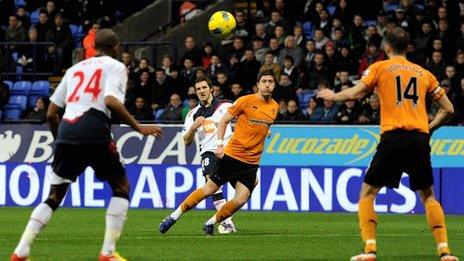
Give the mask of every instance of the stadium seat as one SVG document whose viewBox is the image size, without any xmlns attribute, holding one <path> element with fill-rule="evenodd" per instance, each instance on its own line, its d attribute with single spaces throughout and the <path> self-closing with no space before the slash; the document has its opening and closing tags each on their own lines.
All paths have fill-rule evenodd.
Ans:
<svg viewBox="0 0 464 261">
<path fill-rule="evenodd" d="M 17 108 L 14 108 L 10 109 L 8 108 L 4 110 L 4 119 L 19 120 L 21 118 L 22 110 Z"/>
<path fill-rule="evenodd" d="M 30 108 L 30 109 L 35 107 L 36 101 L 39 97 L 44 97 L 41 95 L 30 95 L 30 93 L 27 97 L 27 107 Z"/>
<path fill-rule="evenodd" d="M 36 25 L 37 25 L 37 24 L 39 21 L 39 10 L 37 10 L 35 11 L 30 14 L 30 18 L 31 24 Z"/>
<path fill-rule="evenodd" d="M 303 31 L 305 36 L 306 36 L 307 39 L 311 38 L 313 33 L 313 28 L 311 27 L 313 27 L 311 22 L 304 22 L 302 28 L 303 26 Z"/>
<path fill-rule="evenodd" d="M 311 97 L 312 97 L 316 94 L 316 90 L 307 90 L 302 93 L 297 95 L 298 97 L 298 102 L 300 110 L 305 110 L 308 106 L 309 101 Z"/>
<path fill-rule="evenodd" d="M 6 104 L 4 108 L 7 109 L 16 109 L 25 110 L 27 107 L 27 96 L 23 95 L 12 95 L 9 99 L 8 104 Z"/>
<path fill-rule="evenodd" d="M 12 89 L 11 90 L 11 94 L 14 95 L 27 95 L 27 94 L 31 87 L 31 82 L 27 81 L 18 81 L 16 82 L 15 82 Z"/>
<path fill-rule="evenodd" d="M 47 96 L 48 98 L 50 91 L 50 85 L 49 81 L 45 81 L 41 80 L 43 81 L 36 81 L 33 83 L 29 92 L 29 94 L 40 95 Z"/>
<path fill-rule="evenodd" d="M 24 0 L 14 0 L 14 5 L 16 10 L 19 6 L 26 6 L 26 1 Z"/>
<path fill-rule="evenodd" d="M 387 4 L 384 8 L 385 11 L 388 12 L 395 12 L 395 11 L 398 7 L 400 5 L 396 4 Z"/>
<path fill-rule="evenodd" d="M 328 6 L 327 7 L 327 11 L 329 12 L 330 16 L 333 16 L 335 12 L 336 8 L 336 6 L 330 5 Z"/>
<path fill-rule="evenodd" d="M 3 81 L 9 88 L 11 90 L 13 86 L 13 82 L 11 81 Z"/>
<path fill-rule="evenodd" d="M 159 120 L 159 119 L 161 115 L 164 111 L 164 109 L 158 109 L 155 114 L 155 120 Z"/>
</svg>

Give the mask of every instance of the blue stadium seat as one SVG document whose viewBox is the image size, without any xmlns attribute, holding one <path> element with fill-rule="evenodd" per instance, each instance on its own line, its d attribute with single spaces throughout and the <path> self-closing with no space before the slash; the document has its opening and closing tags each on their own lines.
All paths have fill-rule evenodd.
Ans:
<svg viewBox="0 0 464 261">
<path fill-rule="evenodd" d="M 398 7 L 400 5 L 396 4 L 387 4 L 384 8 L 385 11 L 388 12 L 395 12 L 395 11 Z"/>
<path fill-rule="evenodd" d="M 304 24 L 303 22 L 303 26 L 302 24 L 304 34 L 307 39 L 311 38 L 313 33 L 313 27 L 311 22 L 305 22 Z"/>
<path fill-rule="evenodd" d="M 9 88 L 11 90 L 13 86 L 13 82 L 11 81 L 3 81 Z"/>
<path fill-rule="evenodd" d="M 50 92 L 50 85 L 49 81 L 45 81 L 41 80 L 43 81 L 35 81 L 32 85 L 29 93 L 32 94 L 40 94 L 48 97 Z"/>
<path fill-rule="evenodd" d="M 159 120 L 159 119 L 161 115 L 164 111 L 164 109 L 158 109 L 155 114 L 155 120 Z"/>
<path fill-rule="evenodd" d="M 16 82 L 15 82 L 12 89 L 11 90 L 11 94 L 14 95 L 27 95 L 27 94 L 31 87 L 31 82 L 27 81 L 18 81 Z"/>
<path fill-rule="evenodd" d="M 36 25 L 38 24 L 39 20 L 39 10 L 37 10 L 35 11 L 30 14 L 30 18 L 31 24 Z"/>
<path fill-rule="evenodd" d="M 336 8 L 336 6 L 330 5 L 328 6 L 327 7 L 327 11 L 329 12 L 330 16 L 333 16 L 335 12 Z"/>
<path fill-rule="evenodd" d="M 44 97 L 41 95 L 33 95 L 29 94 L 27 97 L 27 107 L 30 108 L 34 108 L 36 103 L 36 100 L 40 97 Z"/>
<path fill-rule="evenodd" d="M 307 90 L 302 93 L 297 95 L 298 97 L 298 102 L 300 110 L 305 110 L 308 106 L 309 101 L 311 97 L 312 97 L 316 94 L 316 90 Z"/>
<path fill-rule="evenodd" d="M 26 6 L 26 4 L 25 0 L 14 0 L 14 4 L 15 8 L 18 8 L 20 6 Z"/>
<path fill-rule="evenodd" d="M 6 104 L 4 108 L 7 109 L 18 109 L 25 110 L 27 107 L 27 96 L 23 95 L 12 95 L 9 99 L 8 104 Z"/>
<path fill-rule="evenodd" d="M 13 108 L 11 109 L 5 109 L 4 112 L 4 117 L 5 119 L 18 120 L 21 118 L 22 110 L 17 108 Z"/>
</svg>

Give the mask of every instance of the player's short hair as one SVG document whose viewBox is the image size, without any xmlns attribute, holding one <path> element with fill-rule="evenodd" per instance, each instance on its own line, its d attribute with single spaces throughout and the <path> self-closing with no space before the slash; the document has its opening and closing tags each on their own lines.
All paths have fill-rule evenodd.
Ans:
<svg viewBox="0 0 464 261">
<path fill-rule="evenodd" d="M 119 40 L 115 32 L 110 29 L 102 29 L 97 32 L 95 40 L 95 49 L 103 51 L 106 51 L 113 50 L 114 47 L 119 44 Z"/>
<path fill-rule="evenodd" d="M 205 81 L 210 88 L 213 88 L 213 84 L 210 78 L 209 78 L 205 76 L 204 77 L 200 77 L 195 80 L 195 86 L 198 83 Z"/>
<path fill-rule="evenodd" d="M 392 30 L 386 34 L 385 39 L 386 43 L 392 48 L 394 53 L 398 54 L 402 54 L 407 52 L 409 41 L 409 35 L 406 31 L 399 27 L 397 27 Z"/>
<path fill-rule="evenodd" d="M 275 72 L 274 74 L 273 70 L 262 70 L 264 71 L 260 71 L 257 76 L 257 82 L 259 82 L 263 76 L 272 76 L 274 80 L 274 82 L 277 82 Z"/>
</svg>

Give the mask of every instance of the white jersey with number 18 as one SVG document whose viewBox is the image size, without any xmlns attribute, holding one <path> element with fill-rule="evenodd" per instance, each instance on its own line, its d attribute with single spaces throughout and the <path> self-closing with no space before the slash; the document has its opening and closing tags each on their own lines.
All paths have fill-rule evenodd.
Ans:
<svg viewBox="0 0 464 261">
<path fill-rule="evenodd" d="M 102 56 L 98 57 L 93 57 L 80 62 L 68 69 L 61 82 L 50 99 L 52 102 L 60 107 L 66 107 L 63 119 L 69 122 L 73 122 L 79 119 L 84 113 L 93 108 L 104 113 L 111 119 L 111 113 L 105 104 L 105 97 L 110 95 L 114 97 L 122 103 L 124 103 L 127 81 L 127 70 L 124 64 L 108 56 Z"/>
</svg>

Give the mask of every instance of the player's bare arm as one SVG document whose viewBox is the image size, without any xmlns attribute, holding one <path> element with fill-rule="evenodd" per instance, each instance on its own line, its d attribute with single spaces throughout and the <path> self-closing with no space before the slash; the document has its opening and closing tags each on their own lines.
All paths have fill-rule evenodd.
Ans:
<svg viewBox="0 0 464 261">
<path fill-rule="evenodd" d="M 129 113 L 125 107 L 113 96 L 110 95 L 105 97 L 105 105 L 118 115 L 122 121 L 130 126 L 135 130 L 143 135 L 153 135 L 158 137 L 162 137 L 162 130 L 159 126 L 153 125 L 142 125 L 135 120 Z"/>
<path fill-rule="evenodd" d="M 185 145 L 190 146 L 192 143 L 195 136 L 196 130 L 204 123 L 205 119 L 205 117 L 199 116 L 201 117 L 197 117 L 191 127 L 185 134 L 183 137 L 183 138 Z"/>
<path fill-rule="evenodd" d="M 445 94 L 438 100 L 434 102 L 437 103 L 439 107 L 439 109 L 434 119 L 434 120 L 429 123 L 429 127 L 430 133 L 431 133 L 447 122 L 447 121 L 454 113 L 454 109 L 452 104 L 446 94 Z"/>
<path fill-rule="evenodd" d="M 57 133 L 59 124 L 60 122 L 59 113 L 61 109 L 59 106 L 52 102 L 51 102 L 47 111 L 47 121 L 51 132 L 54 138 L 56 138 Z"/>
<path fill-rule="evenodd" d="M 215 154 L 218 158 L 222 158 L 224 155 L 224 153 L 223 140 L 227 124 L 229 124 L 235 117 L 231 114 L 228 112 L 226 112 L 220 121 L 218 127 L 217 134 L 218 138 L 218 142 Z"/>
<path fill-rule="evenodd" d="M 340 92 L 336 93 L 333 90 L 327 89 L 320 90 L 317 94 L 317 97 L 326 100 L 337 102 L 342 102 L 350 100 L 355 100 L 360 98 L 365 95 L 368 91 L 368 89 L 367 85 L 362 82 L 359 82 L 358 84 L 353 87 L 344 90 Z"/>
</svg>

